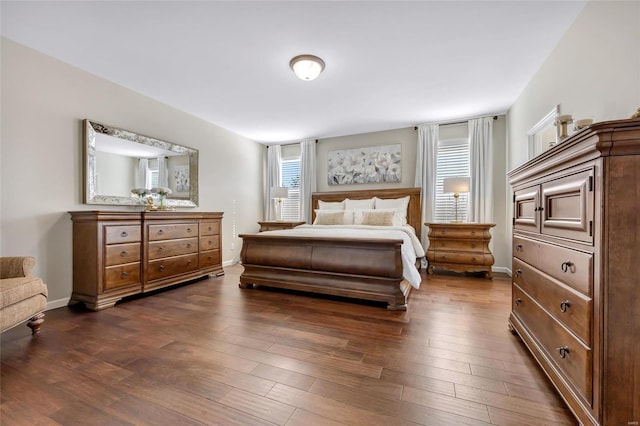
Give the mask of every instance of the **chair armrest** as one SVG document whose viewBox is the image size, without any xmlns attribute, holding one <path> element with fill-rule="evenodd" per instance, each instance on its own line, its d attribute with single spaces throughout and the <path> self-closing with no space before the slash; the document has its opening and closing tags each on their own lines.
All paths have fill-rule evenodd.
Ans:
<svg viewBox="0 0 640 426">
<path fill-rule="evenodd" d="M 35 259 L 32 257 L 0 257 L 0 279 L 23 277 L 32 277 L 32 270 L 36 263 Z"/>
</svg>

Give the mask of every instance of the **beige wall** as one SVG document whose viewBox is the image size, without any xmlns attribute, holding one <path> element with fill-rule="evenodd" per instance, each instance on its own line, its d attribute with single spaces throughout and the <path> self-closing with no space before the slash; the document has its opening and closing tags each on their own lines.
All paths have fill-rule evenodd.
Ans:
<svg viewBox="0 0 640 426">
<path fill-rule="evenodd" d="M 223 211 L 223 261 L 227 263 L 238 257 L 241 240 L 232 236 L 234 222 L 237 233 L 258 231 L 256 221 L 262 217 L 262 146 L 214 125 L 44 55 L 2 37 L 1 56 L 1 169 L 0 173 L 1 255 L 30 255 L 37 259 L 36 273 L 49 285 L 49 300 L 54 306 L 64 304 L 72 292 L 72 224 L 67 210 L 114 209 L 119 207 L 82 205 L 82 119 L 88 118 L 161 139 L 182 144 L 199 150 L 199 211 Z"/>
<path fill-rule="evenodd" d="M 415 172 L 418 132 L 411 127 L 407 128 L 322 139 L 318 141 L 316 153 L 317 173 L 317 191 L 335 191 L 382 188 L 409 187 L 415 186 Z M 329 151 L 336 150 L 394 144 L 401 143 L 402 169 L 401 183 L 329 185 L 327 181 L 327 155 Z M 492 229 L 493 241 L 492 251 L 496 260 L 494 266 L 498 271 L 503 271 L 510 267 L 509 232 L 510 228 L 506 218 L 507 211 L 506 204 L 507 197 L 504 189 L 506 185 L 506 176 L 504 171 L 506 166 L 506 121 L 505 116 L 499 116 L 494 122 L 493 178 L 494 182 L 494 220 L 496 227 Z M 466 124 L 458 125 L 442 126 L 439 132 L 441 138 L 468 137 L 468 128 Z"/>
<path fill-rule="evenodd" d="M 571 114 L 575 118 L 591 117 L 596 121 L 629 118 L 640 106 L 640 1 L 620 1 L 614 2 L 590 1 L 585 7 L 516 101 L 508 113 L 507 147 L 508 151 L 506 170 L 512 170 L 527 160 L 527 133 L 541 118 L 558 105 L 562 114 Z M 512 218 L 512 203 L 508 202 L 506 217 Z M 508 182 L 504 190 L 507 197 L 512 193 Z M 511 256 L 511 244 L 507 248 Z M 508 242 L 511 233 L 509 228 Z"/>
</svg>

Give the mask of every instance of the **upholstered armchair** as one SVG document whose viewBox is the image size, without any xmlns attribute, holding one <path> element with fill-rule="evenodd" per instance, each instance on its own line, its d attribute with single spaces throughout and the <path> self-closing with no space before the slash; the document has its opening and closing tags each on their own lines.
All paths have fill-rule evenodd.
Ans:
<svg viewBox="0 0 640 426">
<path fill-rule="evenodd" d="M 47 287 L 41 279 L 32 275 L 32 270 L 36 263 L 34 257 L 0 257 L 0 321 L 1 333 L 27 320 L 27 326 L 31 328 L 33 335 L 38 334 L 41 326 L 44 321 L 44 311 L 46 307 L 48 293 Z"/>
</svg>

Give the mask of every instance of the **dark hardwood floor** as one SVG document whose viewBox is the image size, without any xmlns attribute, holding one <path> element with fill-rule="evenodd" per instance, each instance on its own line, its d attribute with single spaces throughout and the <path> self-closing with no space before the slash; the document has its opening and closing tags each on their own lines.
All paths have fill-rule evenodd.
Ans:
<svg viewBox="0 0 640 426">
<path fill-rule="evenodd" d="M 24 324 L 2 334 L 0 425 L 60 424 L 65 425 L 306 425 L 529 425 L 573 425 L 577 423 L 522 344 L 506 327 L 510 304 L 510 280 L 496 275 L 493 281 L 458 275 L 435 275 L 424 279 L 420 290 L 412 292 L 408 312 L 389 312 L 382 306 L 258 289 L 240 290 L 237 285 L 242 266 L 225 267 L 225 277 L 211 278 L 125 302 L 96 313 L 78 307 L 49 310 L 40 335 L 33 338 Z"/>
</svg>

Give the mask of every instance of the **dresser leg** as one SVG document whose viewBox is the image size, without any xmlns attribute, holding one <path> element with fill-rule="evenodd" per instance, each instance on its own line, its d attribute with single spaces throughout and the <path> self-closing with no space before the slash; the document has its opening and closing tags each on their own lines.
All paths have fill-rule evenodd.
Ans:
<svg viewBox="0 0 640 426">
<path fill-rule="evenodd" d="M 487 279 L 492 280 L 493 277 L 492 272 L 493 271 L 484 271 L 484 278 Z"/>
</svg>

